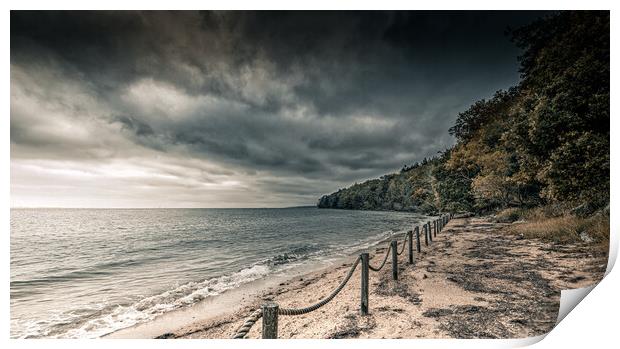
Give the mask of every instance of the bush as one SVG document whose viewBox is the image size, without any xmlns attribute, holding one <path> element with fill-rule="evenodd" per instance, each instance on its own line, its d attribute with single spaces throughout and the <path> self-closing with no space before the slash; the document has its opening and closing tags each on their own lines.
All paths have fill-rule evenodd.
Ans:
<svg viewBox="0 0 620 349">
<path fill-rule="evenodd" d="M 494 217 L 494 221 L 501 223 L 511 223 L 522 219 L 526 216 L 528 211 L 526 209 L 518 208 L 507 208 L 497 213 Z"/>
</svg>

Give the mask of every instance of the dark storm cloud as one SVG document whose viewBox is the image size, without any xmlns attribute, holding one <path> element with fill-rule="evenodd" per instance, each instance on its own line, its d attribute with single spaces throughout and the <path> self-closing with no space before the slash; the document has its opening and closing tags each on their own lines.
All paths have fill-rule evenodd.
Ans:
<svg viewBox="0 0 620 349">
<path fill-rule="evenodd" d="M 450 146 L 453 141 L 447 133 L 457 114 L 474 101 L 517 82 L 517 50 L 504 34 L 505 28 L 522 26 L 543 13 L 532 12 L 98 12 L 37 12 L 11 11 L 11 79 L 12 89 L 11 126 L 12 157 L 76 160 L 84 157 L 114 159 L 140 156 L 139 147 L 190 159 L 199 158 L 235 167 L 236 171 L 261 171 L 266 177 L 258 183 L 270 191 L 291 191 L 302 196 L 314 193 L 318 195 L 354 181 L 392 171 Z M 304 179 L 312 188 L 295 188 Z M 277 190 L 274 179 L 281 178 L 281 189 Z"/>
</svg>

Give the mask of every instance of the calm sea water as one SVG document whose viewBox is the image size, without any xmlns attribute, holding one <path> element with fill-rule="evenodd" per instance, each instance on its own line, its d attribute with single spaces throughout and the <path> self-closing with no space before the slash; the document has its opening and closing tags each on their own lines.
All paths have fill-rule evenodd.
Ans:
<svg viewBox="0 0 620 349">
<path fill-rule="evenodd" d="M 97 337 L 153 318 L 165 312 L 193 304 L 205 298 L 302 264 L 325 263 L 368 247 L 390 235 L 389 230 L 398 231 L 429 218 L 411 213 L 332 210 L 309 208 L 279 209 L 11 209 L 11 281 L 10 286 L 11 338 L 38 338 L 42 337 L 83 338 Z"/>
</svg>

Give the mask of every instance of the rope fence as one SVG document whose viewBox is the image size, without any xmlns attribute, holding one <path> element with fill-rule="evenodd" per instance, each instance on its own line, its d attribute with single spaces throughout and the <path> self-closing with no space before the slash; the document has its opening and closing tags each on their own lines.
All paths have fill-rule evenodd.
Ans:
<svg viewBox="0 0 620 349">
<path fill-rule="evenodd" d="M 295 308 L 288 309 L 284 308 L 279 309 L 278 314 L 281 315 L 302 315 L 313 311 L 318 309 L 331 301 L 344 287 L 348 282 L 353 274 L 360 261 L 359 255 L 353 264 L 350 269 L 346 276 L 336 289 L 329 295 L 322 300 L 308 307 L 295 309 Z"/>
<path fill-rule="evenodd" d="M 384 266 L 386 263 L 388 257 L 389 257 L 392 246 L 390 245 L 388 248 L 388 249 L 385 254 L 383 261 L 379 267 L 374 267 L 371 265 L 369 265 L 369 269 L 376 272 L 380 271 Z"/>
<path fill-rule="evenodd" d="M 401 256 L 404 251 L 406 246 L 407 239 L 408 241 L 409 235 L 407 234 L 405 235 L 405 239 L 402 243 L 402 247 L 401 250 L 397 252 L 397 255 Z"/>
<path fill-rule="evenodd" d="M 416 253 L 421 254 L 420 227 L 416 226 L 413 230 L 406 231 L 400 252 L 398 249 L 398 240 L 391 240 L 380 267 L 372 267 L 369 262 L 369 252 L 361 253 L 353 263 L 341 283 L 326 297 L 314 304 L 303 308 L 280 308 L 278 304 L 274 302 L 266 303 L 260 308 L 253 311 L 236 331 L 232 337 L 234 339 L 243 339 L 258 320 L 262 318 L 262 339 L 277 339 L 278 327 L 278 315 L 291 316 L 307 314 L 318 309 L 327 304 L 337 296 L 347 284 L 361 262 L 361 284 L 360 311 L 362 315 L 368 315 L 369 285 L 369 271 L 378 272 L 385 266 L 389 256 L 392 255 L 392 276 L 394 280 L 398 280 L 398 256 L 402 254 L 408 245 L 408 263 L 414 265 L 413 235 L 416 235 Z M 422 224 L 426 247 L 428 246 L 437 235 L 453 217 L 452 213 L 440 215 L 436 220 Z"/>
</svg>

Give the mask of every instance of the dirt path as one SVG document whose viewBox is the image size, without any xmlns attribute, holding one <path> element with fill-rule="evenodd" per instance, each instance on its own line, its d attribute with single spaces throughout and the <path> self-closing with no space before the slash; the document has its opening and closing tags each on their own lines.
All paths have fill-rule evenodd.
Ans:
<svg viewBox="0 0 620 349">
<path fill-rule="evenodd" d="M 364 317 L 359 314 L 360 282 L 358 269 L 348 285 L 331 303 L 307 315 L 295 316 L 281 316 L 279 320 L 279 338 L 514 338 L 534 336 L 546 333 L 554 327 L 559 307 L 560 290 L 583 287 L 595 283 L 603 276 L 606 265 L 606 256 L 593 256 L 586 244 L 556 246 L 536 240 L 527 240 L 501 232 L 502 224 L 491 223 L 484 219 L 454 219 L 435 239 L 432 245 L 423 249 L 414 266 L 406 265 L 406 252 L 399 257 L 399 281 L 392 281 L 390 260 L 382 271 L 370 274 L 370 314 Z M 347 264 L 293 280 L 267 292 L 239 312 L 184 328 L 176 333 L 166 333 L 162 338 L 229 338 L 252 310 L 266 300 L 275 300 L 283 307 L 301 307 L 316 302 L 336 287 L 351 266 Z M 370 264 L 375 265 L 381 262 L 386 248 L 379 248 L 375 252 Z M 251 330 L 248 337 L 260 338 L 260 320 Z"/>
</svg>

